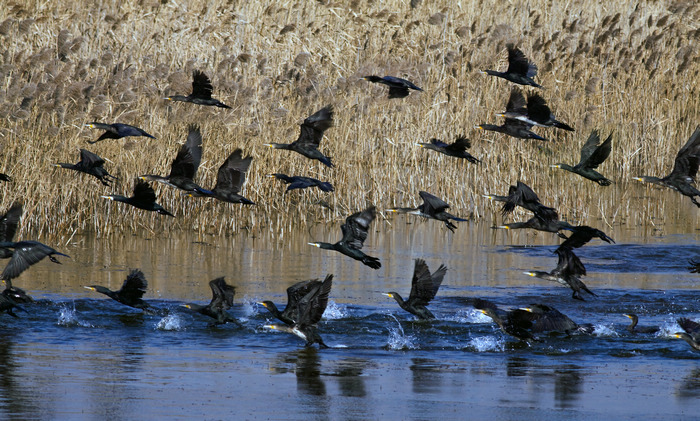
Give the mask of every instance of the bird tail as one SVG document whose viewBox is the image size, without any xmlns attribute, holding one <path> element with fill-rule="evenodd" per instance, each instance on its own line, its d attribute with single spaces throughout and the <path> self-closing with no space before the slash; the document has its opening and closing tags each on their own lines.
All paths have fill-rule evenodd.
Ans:
<svg viewBox="0 0 700 421">
<path fill-rule="evenodd" d="M 321 182 L 319 185 L 319 187 L 322 191 L 327 192 L 333 192 L 334 190 L 334 188 L 331 183 L 327 182 Z"/>
<path fill-rule="evenodd" d="M 366 256 L 362 259 L 362 263 L 370 267 L 375 270 L 381 268 L 381 264 L 378 258 L 367 256 Z"/>
<path fill-rule="evenodd" d="M 569 131 L 575 131 L 575 129 L 568 125 L 562 122 L 555 120 L 554 119 L 553 125 L 558 128 Z"/>
<path fill-rule="evenodd" d="M 334 166 L 331 161 L 331 158 L 329 157 L 325 157 L 325 156 L 319 159 L 323 164 L 329 167 L 334 167 Z"/>
</svg>

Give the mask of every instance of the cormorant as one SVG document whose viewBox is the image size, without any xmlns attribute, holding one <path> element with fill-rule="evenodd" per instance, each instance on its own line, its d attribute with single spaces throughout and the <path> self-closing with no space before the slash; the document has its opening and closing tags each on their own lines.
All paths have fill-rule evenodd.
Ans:
<svg viewBox="0 0 700 421">
<path fill-rule="evenodd" d="M 290 326 L 294 325 L 299 318 L 299 302 L 309 293 L 318 289 L 322 286 L 323 282 L 319 280 L 315 279 L 298 282 L 287 288 L 287 305 L 281 313 L 272 301 L 264 301 L 257 303 L 263 306 L 279 320 Z M 328 274 L 325 279 L 324 282 L 332 280 L 333 274 Z"/>
<path fill-rule="evenodd" d="M 233 203 L 254 204 L 254 203 L 240 194 L 243 186 L 246 180 L 246 174 L 253 158 L 249 156 L 244 158 L 242 155 L 242 150 L 239 148 L 232 152 L 218 170 L 216 183 L 210 194 L 204 194 L 200 192 L 191 192 L 189 196 L 209 196 L 225 202 Z"/>
<path fill-rule="evenodd" d="M 328 167 L 333 167 L 330 158 L 322 154 L 318 149 L 319 144 L 323 137 L 324 132 L 333 125 L 333 117 L 334 113 L 332 105 L 328 105 L 305 119 L 301 126 L 301 131 L 297 140 L 291 144 L 269 143 L 263 145 L 278 149 L 284 149 L 294 151 L 308 158 L 318 160 Z"/>
<path fill-rule="evenodd" d="M 532 323 L 530 330 L 535 333 L 550 332 L 563 332 L 567 334 L 577 333 L 592 334 L 594 330 L 593 325 L 589 324 L 580 325 L 553 307 L 542 304 L 533 304 L 528 307 L 520 308 L 513 311 L 513 317 L 528 321 Z"/>
<path fill-rule="evenodd" d="M 0 181 L 10 182 L 12 180 L 10 176 L 4 173 L 0 173 Z"/>
<path fill-rule="evenodd" d="M 32 302 L 34 300 L 23 290 L 16 287 L 7 287 L 0 294 L 0 313 L 5 313 L 15 318 L 19 317 L 14 313 L 14 309 L 26 311 L 17 304 Z"/>
<path fill-rule="evenodd" d="M 404 301 L 400 295 L 395 292 L 390 292 L 383 295 L 390 297 L 395 299 L 401 308 L 414 315 L 419 319 L 424 320 L 435 319 L 435 316 L 426 307 L 436 295 L 446 273 L 447 269 L 445 265 L 441 265 L 431 276 L 428 266 L 424 260 L 419 258 L 415 260 L 414 271 L 412 281 L 412 286 L 408 300 Z"/>
<path fill-rule="evenodd" d="M 675 337 L 683 339 L 694 349 L 700 351 L 700 323 L 695 322 L 686 318 L 679 318 L 677 321 L 678 323 L 685 332 L 678 332 L 674 334 Z"/>
<path fill-rule="evenodd" d="M 202 151 L 202 138 L 199 127 L 191 124 L 188 128 L 188 134 L 187 141 L 180 148 L 176 156 L 171 165 L 171 169 L 168 176 L 164 176 L 148 174 L 139 176 L 140 180 L 159 182 L 188 192 L 197 193 L 204 195 L 213 195 L 213 192 L 202 188 L 193 181 L 201 161 Z"/>
<path fill-rule="evenodd" d="M 392 208 L 385 210 L 388 212 L 407 213 L 421 216 L 430 219 L 435 219 L 441 221 L 443 221 L 448 229 L 453 232 L 458 227 L 449 220 L 460 221 L 467 221 L 467 219 L 454 216 L 446 211 L 450 206 L 443 200 L 431 194 L 424 191 L 419 191 L 419 195 L 423 199 L 423 203 L 416 208 Z"/>
<path fill-rule="evenodd" d="M 691 259 L 691 260 L 688 261 L 689 266 L 688 269 L 691 273 L 700 273 L 700 261 L 696 261 Z"/>
<path fill-rule="evenodd" d="M 145 182 L 137 179 L 134 187 L 133 196 L 129 197 L 118 195 L 112 195 L 100 196 L 110 200 L 117 201 L 129 204 L 137 208 L 149 211 L 155 211 L 163 215 L 174 217 L 175 216 L 163 208 L 160 204 L 156 203 L 156 196 L 154 190 Z"/>
<path fill-rule="evenodd" d="M 470 148 L 471 144 L 470 140 L 463 136 L 458 136 L 452 145 L 445 143 L 435 138 L 431 139 L 430 143 L 418 143 L 418 146 L 433 150 L 449 156 L 465 159 L 472 163 L 477 163 L 481 162 L 466 151 L 466 149 Z"/>
<path fill-rule="evenodd" d="M 327 276 L 319 288 L 313 289 L 298 301 L 298 318 L 295 323 L 290 326 L 282 325 L 265 325 L 264 327 L 293 334 L 305 340 L 306 342 L 305 346 L 310 346 L 317 342 L 321 348 L 328 348 L 319 334 L 316 324 L 320 321 L 328 303 L 328 298 L 332 285 L 332 276 Z"/>
<path fill-rule="evenodd" d="M 288 184 L 287 188 L 285 192 L 295 189 L 303 189 L 311 187 L 316 187 L 325 192 L 330 192 L 334 191 L 334 188 L 330 182 L 324 182 L 311 177 L 299 176 L 290 176 L 280 173 L 275 173 L 273 174 L 269 174 L 268 177 L 274 177 Z"/>
<path fill-rule="evenodd" d="M 599 145 L 600 139 L 598 130 L 593 130 L 588 139 L 581 149 L 581 157 L 579 163 L 572 167 L 572 166 L 560 162 L 550 167 L 563 169 L 572 172 L 597 183 L 602 186 L 609 186 L 612 182 L 601 174 L 594 170 L 607 159 L 611 152 L 612 133 L 610 134 L 604 142 Z"/>
<path fill-rule="evenodd" d="M 196 304 L 188 304 L 182 305 L 185 307 L 201 314 L 216 319 L 209 326 L 224 324 L 228 322 L 239 323 L 236 319 L 228 314 L 226 311 L 232 307 L 235 293 L 235 287 L 226 283 L 224 277 L 220 277 L 210 281 L 209 285 L 212 291 L 213 297 L 209 304 L 205 306 Z"/>
<path fill-rule="evenodd" d="M 97 178 L 104 186 L 111 186 L 111 182 L 117 178 L 108 173 L 103 167 L 105 160 L 97 155 L 84 149 L 80 149 L 80 161 L 75 164 L 65 163 L 60 163 L 54 164 L 54 166 L 73 170 L 91 175 Z"/>
<path fill-rule="evenodd" d="M 17 242 L 0 242 L 0 248 L 9 248 L 13 249 L 11 258 L 0 276 L 5 282 L 8 289 L 12 287 L 12 280 L 18 276 L 32 265 L 47 257 L 54 263 L 61 264 L 53 255 L 69 257 L 68 255 L 61 253 L 50 247 L 40 242 L 31 240 L 25 240 Z"/>
<path fill-rule="evenodd" d="M 700 207 L 700 203 L 694 196 L 700 196 L 700 191 L 693 186 L 700 162 L 700 126 L 698 126 L 687 142 L 679 151 L 675 159 L 673 168 L 670 174 L 665 177 L 661 178 L 646 176 L 635 177 L 634 179 L 642 182 L 651 183 L 667 187 L 673 189 L 690 198 L 696 206 Z"/>
<path fill-rule="evenodd" d="M 512 118 L 505 118 L 504 124 L 500 126 L 489 124 L 482 124 L 475 127 L 478 129 L 503 133 L 512 137 L 524 139 L 533 139 L 545 141 L 548 140 L 536 134 L 530 130 L 533 125 L 529 123 Z M 506 108 L 506 114 L 513 113 L 518 115 L 526 113 L 526 101 L 520 89 L 514 86 L 512 88 Z"/>
<path fill-rule="evenodd" d="M 510 312 L 506 312 L 500 309 L 493 303 L 489 301 L 481 299 L 476 299 L 473 306 L 479 311 L 492 319 L 499 327 L 503 332 L 522 341 L 539 341 L 539 339 L 535 338 L 529 330 L 532 324 L 528 321 L 521 318 L 513 317 L 517 313 Z"/>
<path fill-rule="evenodd" d="M 499 77 L 520 85 L 527 85 L 539 88 L 542 87 L 533 80 L 537 73 L 537 66 L 526 58 L 523 52 L 512 44 L 507 44 L 508 56 L 508 69 L 504 72 L 500 72 L 492 70 L 486 70 L 482 72 L 490 75 Z"/>
<path fill-rule="evenodd" d="M 581 281 L 579 277 L 586 274 L 585 268 L 579 258 L 575 255 L 570 247 L 560 247 L 554 251 L 559 257 L 558 266 L 550 272 L 536 271 L 523 272 L 524 274 L 546 280 L 556 282 L 569 287 L 573 290 L 572 298 L 584 301 L 581 295 L 582 290 L 596 297 L 596 294 L 589 290 L 585 284 Z"/>
<path fill-rule="evenodd" d="M 164 99 L 166 100 L 188 102 L 200 105 L 213 106 L 229 109 L 231 108 L 220 101 L 216 99 L 212 98 L 213 87 L 209 78 L 206 74 L 198 70 L 193 70 L 192 93 L 186 96 L 179 95 L 169 96 Z"/>
<path fill-rule="evenodd" d="M 625 314 L 623 315 L 631 319 L 631 324 L 625 328 L 631 333 L 638 333 L 649 334 L 656 333 L 661 329 L 657 326 L 637 326 L 638 322 L 638 316 L 635 314 Z"/>
<path fill-rule="evenodd" d="M 126 124 L 118 123 L 108 124 L 96 122 L 92 122 L 84 125 L 91 128 L 106 130 L 96 141 L 88 141 L 91 145 L 106 139 L 118 139 L 131 136 L 143 136 L 155 139 L 155 137 L 149 134 L 140 128 Z"/>
<path fill-rule="evenodd" d="M 0 217 L 0 243 L 9 242 L 13 240 L 15 234 L 21 217 L 23 212 L 23 204 L 17 200 L 6 213 Z M 13 252 L 10 248 L 0 247 L 0 258 L 12 258 Z"/>
<path fill-rule="evenodd" d="M 516 186 L 510 186 L 508 196 L 486 195 L 483 196 L 496 201 L 505 202 L 502 208 L 502 213 L 504 216 L 513 212 L 516 206 L 523 207 L 541 218 L 546 222 L 558 220 L 558 215 L 555 209 L 541 204 L 538 197 L 530 187 L 520 181 L 518 181 Z"/>
<path fill-rule="evenodd" d="M 363 77 L 364 80 L 374 83 L 380 83 L 389 87 L 388 99 L 399 98 L 403 98 L 409 96 L 409 89 L 420 91 L 424 91 L 423 90 L 408 80 L 392 76 L 387 76 L 381 77 L 373 75 Z"/>
<path fill-rule="evenodd" d="M 376 218 L 376 208 L 372 206 L 362 211 L 353 214 L 347 217 L 345 224 L 341 225 L 343 236 L 341 240 L 336 243 L 315 242 L 307 244 L 328 250 L 334 250 L 361 262 L 366 265 L 374 269 L 379 269 L 381 264 L 378 258 L 372 257 L 367 255 L 361 251 L 364 242 L 367 237 L 369 225 Z"/>
<path fill-rule="evenodd" d="M 105 287 L 98 285 L 85 286 L 84 288 L 104 294 L 116 301 L 120 303 L 128 306 L 146 311 L 151 311 L 152 307 L 141 298 L 147 290 L 147 281 L 143 272 L 138 269 L 131 269 L 129 274 L 123 283 L 122 287 L 118 291 L 113 291 Z"/>
<path fill-rule="evenodd" d="M 563 129 L 569 131 L 576 131 L 570 126 L 557 120 L 551 111 L 546 102 L 539 94 L 528 94 L 527 107 L 524 113 L 522 109 L 518 110 L 508 110 L 504 113 L 498 114 L 501 116 L 518 120 L 525 122 L 525 123 L 543 127 L 554 127 Z"/>
</svg>

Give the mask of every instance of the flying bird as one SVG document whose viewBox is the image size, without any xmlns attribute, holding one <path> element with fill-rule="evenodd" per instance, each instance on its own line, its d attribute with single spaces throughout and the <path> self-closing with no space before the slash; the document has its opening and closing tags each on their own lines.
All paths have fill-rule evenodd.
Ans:
<svg viewBox="0 0 700 421">
<path fill-rule="evenodd" d="M 373 75 L 363 77 L 363 79 L 370 82 L 383 84 L 389 87 L 388 99 L 399 98 L 403 98 L 408 96 L 410 92 L 409 89 L 419 91 L 423 91 L 423 90 L 408 80 L 392 76 L 387 76 L 381 77 Z"/>
<path fill-rule="evenodd" d="M 232 108 L 230 106 L 226 105 L 217 99 L 212 98 L 213 87 L 209 78 L 206 74 L 198 70 L 193 70 L 192 92 L 186 96 L 179 95 L 169 96 L 164 100 L 187 102 L 193 103 L 198 105 L 213 106 L 228 109 Z"/>
<path fill-rule="evenodd" d="M 452 144 L 448 144 L 434 138 L 430 140 L 430 143 L 418 143 L 419 146 L 424 148 L 433 150 L 449 156 L 465 159 L 472 163 L 482 162 L 467 152 L 466 150 L 472 146 L 470 140 L 463 136 L 458 136 Z"/>
<path fill-rule="evenodd" d="M 91 145 L 106 139 L 121 139 L 119 138 L 134 136 L 132 137 L 142 136 L 155 139 L 156 138 L 139 128 L 131 125 L 119 123 L 108 124 L 96 122 L 92 122 L 85 125 L 88 127 L 102 130 L 106 130 L 96 141 L 88 141 Z"/>
<path fill-rule="evenodd" d="M 147 290 L 147 281 L 142 271 L 138 269 L 131 269 L 130 272 L 119 290 L 113 291 L 103 286 L 97 285 L 85 286 L 84 288 L 106 295 L 121 304 L 146 311 L 151 311 L 151 306 L 142 299 L 143 296 Z"/>
<path fill-rule="evenodd" d="M 185 304 L 184 307 L 216 320 L 208 326 L 213 326 L 223 324 L 230 322 L 240 324 L 235 318 L 228 314 L 227 310 L 232 307 L 235 293 L 235 287 L 226 283 L 224 277 L 220 277 L 210 281 L 209 285 L 212 292 L 212 298 L 209 304 L 205 306 L 196 304 Z"/>
<path fill-rule="evenodd" d="M 298 282 L 287 288 L 287 304 L 284 310 L 280 311 L 272 301 L 267 300 L 257 303 L 263 306 L 274 316 L 279 320 L 290 326 L 294 325 L 299 319 L 299 303 L 306 295 L 320 288 L 324 283 L 317 279 Z M 326 276 L 325 281 L 333 278 L 332 273 Z"/>
<path fill-rule="evenodd" d="M 75 164 L 65 163 L 60 163 L 54 164 L 54 166 L 72 170 L 88 174 L 94 176 L 105 186 L 111 186 L 112 181 L 117 179 L 117 178 L 108 173 L 103 167 L 105 160 L 94 153 L 91 152 L 84 149 L 80 149 L 80 161 Z"/>
<path fill-rule="evenodd" d="M 485 70 L 483 73 L 505 79 L 516 84 L 533 86 L 541 89 L 541 85 L 537 84 L 533 79 L 536 75 L 538 70 L 536 65 L 528 60 L 522 51 L 512 44 L 507 44 L 508 56 L 508 67 L 506 71 L 502 72 L 491 70 Z"/>
<path fill-rule="evenodd" d="M 190 192 L 190 196 L 208 196 L 222 201 L 232 203 L 253 204 L 255 203 L 240 194 L 245 183 L 246 179 L 246 175 L 253 158 L 249 156 L 243 157 L 243 151 L 239 148 L 231 153 L 219 168 L 216 183 L 210 194 L 203 193 L 205 190 Z"/>
<path fill-rule="evenodd" d="M 272 174 L 269 174 L 268 177 L 274 177 L 288 185 L 285 193 L 295 189 L 303 189 L 311 187 L 316 187 L 325 192 L 330 192 L 334 191 L 334 188 L 330 182 L 325 182 L 311 177 L 299 176 L 290 176 L 280 173 L 276 173 Z"/>
<path fill-rule="evenodd" d="M 174 217 L 174 215 L 169 212 L 159 204 L 156 201 L 156 196 L 153 189 L 147 182 L 137 179 L 134 188 L 132 197 L 128 197 L 120 195 L 106 195 L 100 197 L 110 200 L 126 203 L 140 209 L 151 211 L 155 211 L 163 215 Z"/>
<path fill-rule="evenodd" d="M 392 208 L 385 210 L 388 212 L 404 213 L 418 215 L 425 218 L 438 220 L 444 222 L 446 227 L 453 232 L 458 227 L 450 221 L 468 221 L 466 219 L 455 216 L 446 211 L 450 206 L 443 200 L 431 194 L 420 190 L 419 195 L 424 202 L 416 208 Z"/>
<path fill-rule="evenodd" d="M 37 263 L 46 257 L 54 263 L 61 264 L 53 255 L 69 257 L 68 255 L 61 253 L 50 247 L 40 242 L 31 240 L 25 240 L 17 242 L 0 242 L 0 248 L 9 248 L 13 249 L 11 258 L 0 276 L 1 279 L 5 281 L 7 288 L 12 287 L 12 279 L 17 277 L 31 266 Z"/>
<path fill-rule="evenodd" d="M 328 167 L 333 167 L 330 158 L 322 154 L 318 149 L 325 131 L 333 125 L 333 121 L 334 111 L 332 106 L 328 105 L 305 119 L 301 126 L 301 131 L 299 136 L 296 141 L 290 144 L 270 143 L 263 145 L 278 149 L 284 149 L 294 151 L 310 159 L 318 160 Z"/>
<path fill-rule="evenodd" d="M 435 297 L 447 271 L 447 267 L 443 264 L 431 275 L 428 266 L 424 260 L 419 258 L 415 260 L 414 271 L 412 281 L 412 288 L 406 301 L 396 292 L 390 292 L 383 295 L 390 297 L 395 299 L 401 308 L 414 315 L 419 319 L 424 320 L 435 319 L 435 316 L 426 307 Z"/>
<path fill-rule="evenodd" d="M 581 157 L 579 163 L 574 166 L 562 163 L 557 163 L 551 167 L 562 169 L 579 175 L 587 179 L 594 181 L 602 186 L 608 186 L 613 182 L 594 170 L 608 158 L 611 152 L 612 143 L 612 134 L 601 144 L 598 130 L 593 130 L 588 139 L 581 149 Z"/>
<path fill-rule="evenodd" d="M 547 139 L 538 135 L 530 130 L 533 124 L 513 118 L 506 117 L 504 121 L 503 125 L 482 124 L 475 127 L 482 130 L 500 132 L 512 137 L 524 139 L 533 139 L 547 141 Z M 526 113 L 526 100 L 519 88 L 513 86 L 506 107 L 506 114 L 513 113 L 512 115 L 518 115 Z"/>
</svg>

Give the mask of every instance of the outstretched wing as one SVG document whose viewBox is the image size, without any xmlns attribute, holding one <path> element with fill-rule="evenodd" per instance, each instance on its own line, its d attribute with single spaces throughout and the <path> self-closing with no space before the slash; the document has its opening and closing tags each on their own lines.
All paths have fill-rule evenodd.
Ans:
<svg viewBox="0 0 700 421">
<path fill-rule="evenodd" d="M 136 201 L 142 202 L 151 203 L 156 201 L 156 197 L 155 192 L 146 181 L 138 180 L 134 188 L 133 197 Z"/>
<path fill-rule="evenodd" d="M 141 299 L 147 289 L 147 281 L 143 272 L 138 269 L 132 269 L 127 277 L 118 293 L 120 296 L 124 297 L 126 302 L 135 301 Z"/>
<path fill-rule="evenodd" d="M 209 285 L 212 291 L 212 299 L 209 305 L 213 308 L 219 308 L 223 310 L 227 310 L 232 307 L 235 294 L 235 287 L 226 283 L 224 277 L 219 277 L 209 282 Z"/>
<path fill-rule="evenodd" d="M 427 206 L 435 211 L 432 213 L 439 213 L 449 208 L 449 204 L 437 197 L 431 194 L 424 191 L 420 191 L 419 194 L 421 198 L 422 198 L 424 202 L 422 207 Z M 423 212 L 427 214 L 431 214 L 431 212 Z"/>
<path fill-rule="evenodd" d="M 298 139 L 291 145 L 306 146 L 311 146 L 318 147 L 325 131 L 333 125 L 333 117 L 334 113 L 332 105 L 328 105 L 307 118 L 304 121 L 301 126 L 301 131 Z"/>
<path fill-rule="evenodd" d="M 101 167 L 105 163 L 104 159 L 93 153 L 85 149 L 80 149 L 80 153 L 81 159 L 78 165 L 86 168 L 90 168 Z"/>
<path fill-rule="evenodd" d="M 508 61 L 509 65 L 507 71 L 509 73 L 515 73 L 528 76 L 526 77 L 534 77 L 537 72 L 537 67 L 528 61 L 523 52 L 512 44 L 507 44 L 508 52 Z"/>
<path fill-rule="evenodd" d="M 246 179 L 246 173 L 252 161 L 252 157 L 249 156 L 244 158 L 242 155 L 242 151 L 240 148 L 233 151 L 226 160 L 220 167 L 218 171 L 216 184 L 213 190 L 225 190 L 230 191 L 233 193 L 239 193 Z"/>
<path fill-rule="evenodd" d="M 345 243 L 350 247 L 358 250 L 362 248 L 363 244 L 367 237 L 369 225 L 376 218 L 376 208 L 372 206 L 362 211 L 353 214 L 346 218 L 346 222 L 341 227 L 343 237 L 341 241 Z"/>
<path fill-rule="evenodd" d="M 0 242 L 7 242 L 12 241 L 17 229 L 19 221 L 23 212 L 23 206 L 21 202 L 15 202 L 11 207 L 0 219 Z"/>
<path fill-rule="evenodd" d="M 594 169 L 607 159 L 611 152 L 612 140 L 612 134 L 610 134 L 606 140 L 602 144 L 598 145 L 600 140 L 598 130 L 593 130 L 581 150 L 581 159 L 579 165 L 580 165 L 586 168 Z"/>
<path fill-rule="evenodd" d="M 10 261 L 2 272 L 1 278 L 4 280 L 10 280 L 15 278 L 32 265 L 40 261 L 47 256 L 55 252 L 54 249 L 42 243 L 31 241 L 23 241 L 15 244 L 14 248 L 14 252 Z"/>
<path fill-rule="evenodd" d="M 213 88 L 210 80 L 208 76 L 204 73 L 198 70 L 194 70 L 193 73 L 192 92 L 191 96 L 203 99 L 211 99 Z"/>
<path fill-rule="evenodd" d="M 410 291 L 409 300 L 416 304 L 426 306 L 434 298 L 441 284 L 447 269 L 444 265 L 441 265 L 439 269 L 432 275 L 430 274 L 429 269 L 426 263 L 423 259 L 416 259 L 414 269 L 411 292 Z"/>
<path fill-rule="evenodd" d="M 188 128 L 188 136 L 186 142 L 181 147 L 175 159 L 172 163 L 169 178 L 176 177 L 185 177 L 193 180 L 201 161 L 202 149 L 202 137 L 199 127 L 191 124 Z"/>
<path fill-rule="evenodd" d="M 333 275 L 329 273 L 326 277 L 320 287 L 310 292 L 299 301 L 299 324 L 310 325 L 314 325 L 320 321 L 327 306 L 330 291 L 331 291 Z"/>
<path fill-rule="evenodd" d="M 687 142 L 679 151 L 675 159 L 673 169 L 667 178 L 673 178 L 690 177 L 691 181 L 694 179 L 698 171 L 700 164 L 700 126 L 698 126 Z"/>
</svg>

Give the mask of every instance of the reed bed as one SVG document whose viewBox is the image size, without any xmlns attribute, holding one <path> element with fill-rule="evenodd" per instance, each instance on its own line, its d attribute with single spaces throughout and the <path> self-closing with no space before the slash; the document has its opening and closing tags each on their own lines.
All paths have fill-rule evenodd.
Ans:
<svg viewBox="0 0 700 421">
<path fill-rule="evenodd" d="M 2 185 L 2 210 L 18 198 L 26 202 L 22 231 L 66 238 L 85 231 L 102 235 L 138 231 L 156 234 L 173 230 L 193 230 L 202 234 L 230 234 L 244 230 L 283 236 L 287 230 L 321 221 L 337 221 L 372 202 L 380 208 L 418 203 L 419 189 L 447 199 L 455 215 L 501 221 L 496 206 L 480 195 L 504 192 L 519 179 L 533 187 L 545 204 L 557 207 L 565 220 L 600 225 L 661 223 L 667 218 L 687 220 L 697 227 L 698 209 L 676 192 L 656 190 L 631 180 L 634 175 L 664 175 L 671 171 L 674 156 L 700 122 L 700 6 L 694 2 L 492 1 L 322 1 L 318 2 L 146 1 L 6 2 L 0 11 L 0 169 L 15 180 Z M 213 186 L 219 164 L 238 146 L 254 157 L 244 192 L 257 206 L 247 207 L 185 197 L 170 188 L 155 187 L 161 204 L 178 216 L 174 220 L 101 199 L 102 194 L 131 194 L 134 176 L 147 173 L 166 174 L 191 122 L 200 124 L 204 138 L 203 161 L 198 173 L 199 185 Z M 514 42 L 540 67 L 537 81 L 545 87 L 541 92 L 558 118 L 576 127 L 575 133 L 536 129 L 553 143 L 525 141 L 473 129 L 478 123 L 501 123 L 495 113 L 504 110 L 511 85 L 480 73 L 481 69 L 503 69 L 507 42 Z M 295 141 L 301 120 L 328 103 L 336 108 L 335 126 L 327 131 L 321 148 L 337 165 L 331 170 L 291 152 L 268 149 L 262 143 Z M 592 129 L 614 134 L 613 155 L 599 169 L 616 183 L 607 188 L 548 166 L 557 162 L 578 163 L 580 148 Z M 202 69 L 213 80 L 214 96 L 232 107 L 230 111 L 162 100 L 166 94 L 189 93 L 192 69 Z M 86 148 L 107 159 L 106 168 L 121 179 L 108 189 L 89 177 L 50 166 L 57 162 L 77 162 L 79 148 Z M 450 141 L 461 133 L 473 140 L 470 152 L 484 162 L 476 166 L 418 148 L 415 143 L 435 137 Z M 87 145 L 101 133 L 83 126 L 89 121 L 121 122 L 140 126 L 158 139 L 130 138 Z M 364 82 L 362 75 L 387 74 L 408 78 L 426 90 L 401 100 L 387 100 L 385 88 Z M 283 194 L 284 185 L 265 176 L 273 172 L 312 176 L 333 182 L 335 193 L 306 190 Z"/>
</svg>

